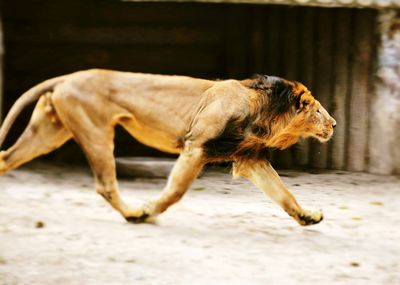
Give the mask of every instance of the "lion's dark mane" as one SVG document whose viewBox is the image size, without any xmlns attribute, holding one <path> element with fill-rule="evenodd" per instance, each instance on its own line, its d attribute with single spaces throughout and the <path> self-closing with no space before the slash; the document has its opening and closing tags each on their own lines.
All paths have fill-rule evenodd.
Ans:
<svg viewBox="0 0 400 285">
<path fill-rule="evenodd" d="M 228 120 L 222 132 L 216 137 L 207 141 L 203 146 L 206 154 L 210 158 L 223 159 L 235 156 L 242 156 L 258 158 L 259 157 L 265 157 L 265 154 L 269 152 L 264 146 L 256 145 L 249 147 L 243 147 L 242 144 L 245 139 L 245 131 L 249 129 L 254 136 L 266 138 L 271 135 L 271 126 L 276 118 L 291 111 L 296 104 L 297 99 L 293 91 L 294 83 L 278 77 L 262 75 L 256 75 L 253 79 L 248 81 L 244 86 L 257 91 L 260 95 L 256 104 L 256 112 L 250 114 L 244 118 L 232 117 Z"/>
</svg>

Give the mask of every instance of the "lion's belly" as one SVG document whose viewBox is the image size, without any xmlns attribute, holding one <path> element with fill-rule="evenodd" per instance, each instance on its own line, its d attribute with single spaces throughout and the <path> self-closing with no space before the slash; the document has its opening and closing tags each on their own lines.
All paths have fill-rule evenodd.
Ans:
<svg viewBox="0 0 400 285">
<path fill-rule="evenodd" d="M 175 153 L 180 153 L 183 147 L 181 139 L 187 132 L 197 106 L 203 93 L 214 84 L 214 82 L 200 79 L 196 79 L 182 76 L 171 76 L 129 73 L 118 73 L 110 73 L 109 92 L 105 95 L 113 102 L 130 114 L 129 118 L 125 119 L 120 122 L 128 131 L 131 135 L 144 144 L 166 152 Z"/>
<path fill-rule="evenodd" d="M 120 122 L 121 125 L 136 139 L 140 142 L 146 145 L 168 153 L 180 153 L 182 150 L 182 146 L 179 142 L 180 133 L 169 129 L 165 126 L 161 126 L 159 125 L 154 127 L 143 122 L 140 122 L 134 119 L 128 119 Z"/>
</svg>

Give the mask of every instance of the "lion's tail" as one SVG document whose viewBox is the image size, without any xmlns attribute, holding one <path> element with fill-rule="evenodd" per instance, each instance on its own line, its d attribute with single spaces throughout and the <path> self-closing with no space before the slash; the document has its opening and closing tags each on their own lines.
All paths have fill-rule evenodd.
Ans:
<svg viewBox="0 0 400 285">
<path fill-rule="evenodd" d="M 56 77 L 45 81 L 33 87 L 26 92 L 20 97 L 16 101 L 8 113 L 0 129 L 0 149 L 11 127 L 18 116 L 25 107 L 34 102 L 38 100 L 40 96 L 47 92 L 52 91 L 55 86 L 60 83 L 63 82 L 66 76 L 59 76 L 61 77 Z"/>
</svg>

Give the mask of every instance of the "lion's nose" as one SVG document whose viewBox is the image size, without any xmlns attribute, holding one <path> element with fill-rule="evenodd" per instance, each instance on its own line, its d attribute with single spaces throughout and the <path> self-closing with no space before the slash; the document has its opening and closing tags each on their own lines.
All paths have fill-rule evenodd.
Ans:
<svg viewBox="0 0 400 285">
<path fill-rule="evenodd" d="M 336 122 L 337 121 L 332 118 L 332 127 L 335 128 L 337 124 Z"/>
</svg>

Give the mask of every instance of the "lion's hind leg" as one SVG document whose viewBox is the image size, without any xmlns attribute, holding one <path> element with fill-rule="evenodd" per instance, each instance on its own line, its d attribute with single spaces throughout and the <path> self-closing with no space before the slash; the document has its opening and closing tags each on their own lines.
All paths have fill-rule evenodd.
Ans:
<svg viewBox="0 0 400 285">
<path fill-rule="evenodd" d="M 15 144 L 8 149 L 0 152 L 0 175 L 5 173 L 41 155 L 48 153 L 64 144 L 67 140 L 71 138 L 71 134 L 62 124 L 57 118 L 55 113 L 48 101 L 47 96 L 42 96 L 39 100 L 33 112 L 32 116 L 28 125 Z"/>
<path fill-rule="evenodd" d="M 81 106 L 76 106 L 75 110 L 84 116 L 88 115 L 88 117 L 84 118 L 80 117 L 84 123 L 77 123 L 73 120 L 70 120 L 70 116 L 74 116 L 74 114 L 62 112 L 64 120 L 71 131 L 75 140 L 81 147 L 86 156 L 94 175 L 96 190 L 112 207 L 122 214 L 126 219 L 132 215 L 137 216 L 141 215 L 140 209 L 130 209 L 122 199 L 120 196 L 116 174 L 116 170 L 114 154 L 114 127 L 110 124 L 93 124 L 94 120 L 87 114 L 86 115 Z"/>
<path fill-rule="evenodd" d="M 140 216 L 143 214 L 140 208 L 133 209 L 129 207 L 120 196 L 116 174 L 116 168 L 114 154 L 114 126 L 118 118 L 124 111 L 104 97 L 95 93 L 80 93 L 78 94 L 70 93 L 68 86 L 64 89 L 60 89 L 53 97 L 54 106 L 58 113 L 62 122 L 70 131 L 75 141 L 79 144 L 87 158 L 95 178 L 96 191 L 116 210 L 121 213 L 123 217 Z"/>
<path fill-rule="evenodd" d="M 305 226 L 319 223 L 323 218 L 322 212 L 313 212 L 303 209 L 298 203 L 292 194 L 287 189 L 276 172 L 267 161 L 250 162 L 244 161 L 234 163 L 234 176 L 242 176 L 250 180 L 275 202 L 279 205 L 301 225 Z"/>
<path fill-rule="evenodd" d="M 122 199 L 119 192 L 116 174 L 115 160 L 113 152 L 114 146 L 113 141 L 106 133 L 100 134 L 91 133 L 89 136 L 87 133 L 83 136 L 78 136 L 77 139 L 84 151 L 88 160 L 95 178 L 96 190 L 112 207 L 122 214 L 123 217 L 129 221 L 129 217 L 135 216 L 136 218 L 144 215 L 143 211 L 137 207 L 137 209 L 129 208 L 125 202 Z"/>
</svg>

